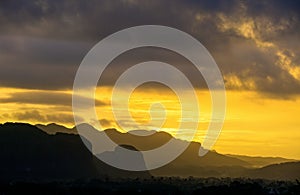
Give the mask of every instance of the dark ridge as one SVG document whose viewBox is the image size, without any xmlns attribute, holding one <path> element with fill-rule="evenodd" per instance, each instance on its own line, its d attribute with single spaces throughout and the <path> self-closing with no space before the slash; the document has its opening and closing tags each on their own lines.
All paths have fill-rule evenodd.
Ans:
<svg viewBox="0 0 300 195">
<path fill-rule="evenodd" d="M 6 123 L 0 125 L 0 147 L 1 157 L 0 180 L 11 181 L 19 180 L 22 181 L 47 181 L 64 180 L 77 179 L 104 178 L 108 176 L 112 178 L 131 177 L 150 177 L 149 172 L 134 172 L 124 171 L 110 166 L 97 159 L 84 145 L 80 137 L 77 135 L 61 133 L 54 135 L 50 135 L 32 125 L 21 123 Z"/>
<path fill-rule="evenodd" d="M 124 171 L 110 166 L 99 160 L 87 149 L 92 147 L 91 143 L 83 137 L 74 134 L 58 133 L 54 135 L 49 135 L 35 126 L 29 124 L 19 123 L 6 123 L 0 125 L 0 147 L 1 157 L 0 180 L 59 180 L 89 178 L 103 178 L 107 177 L 116 178 L 139 177 L 143 178 L 153 176 L 171 177 L 170 176 L 188 177 L 192 176 L 197 177 L 229 177 L 233 178 L 240 177 L 291 180 L 300 179 L 300 162 L 289 163 L 285 163 L 258 168 L 249 161 L 245 161 L 240 158 L 221 154 L 214 151 L 209 151 L 204 157 L 199 157 L 198 154 L 201 144 L 196 142 L 191 142 L 185 151 L 173 161 L 164 166 L 149 172 L 136 172 Z M 121 133 L 114 129 L 110 129 L 105 131 L 100 132 L 87 124 L 81 124 L 95 133 L 94 135 L 105 133 L 108 134 L 117 146 L 114 151 L 108 151 L 104 154 L 96 154 L 99 155 L 107 155 L 112 158 L 119 159 L 122 155 L 120 148 L 125 148 L 136 151 L 144 151 L 165 144 L 171 137 L 176 145 L 180 146 L 186 142 L 181 140 L 175 139 L 167 133 L 161 132 L 157 132 L 149 136 L 141 137 L 127 133 Z M 138 161 L 143 164 L 143 155 L 141 153 L 136 156 Z M 83 144 L 82 138 L 88 147 Z"/>
</svg>

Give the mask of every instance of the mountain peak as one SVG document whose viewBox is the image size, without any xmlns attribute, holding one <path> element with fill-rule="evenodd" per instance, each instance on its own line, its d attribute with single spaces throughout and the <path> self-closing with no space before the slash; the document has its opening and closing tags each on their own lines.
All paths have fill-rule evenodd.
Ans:
<svg viewBox="0 0 300 195">
<path fill-rule="evenodd" d="M 50 136 L 39 128 L 59 127 L 69 131 L 70 129 L 55 124 L 45 125 L 38 125 L 34 126 L 26 123 L 6 123 L 0 125 L 0 143 L 3 155 L 6 154 L 6 165 L 11 167 L 12 171 L 16 165 L 13 162 L 17 162 L 22 169 L 27 170 L 26 165 L 32 168 L 37 167 L 42 163 L 35 164 L 40 160 L 34 158 L 40 158 L 42 154 L 46 162 L 57 159 L 57 167 L 62 163 L 66 165 L 60 170 L 63 170 L 70 166 L 70 159 L 65 156 L 72 150 L 73 152 L 71 156 L 75 156 L 80 152 L 84 152 L 74 159 L 74 162 L 80 162 L 77 167 L 82 167 L 87 158 L 94 158 L 83 144 L 78 135 L 69 136 L 65 133 L 58 135 Z M 299 163 L 286 163 L 270 166 L 263 168 L 257 168 L 257 164 L 263 160 L 274 164 L 276 159 L 272 158 L 268 159 L 265 156 L 264 159 L 252 157 L 239 156 L 235 157 L 221 154 L 216 152 L 210 151 L 203 157 L 198 156 L 198 152 L 201 145 L 197 142 L 191 142 L 187 149 L 173 161 L 169 164 L 156 170 L 152 170 L 150 173 L 156 176 L 177 176 L 225 177 L 225 176 L 236 177 L 273 178 L 273 174 L 277 178 L 283 178 L 292 179 L 298 176 Z M 123 152 L 122 148 L 139 151 L 145 151 L 160 147 L 168 142 L 169 138 L 174 139 L 174 144 L 181 145 L 183 141 L 173 138 L 170 134 L 163 132 L 157 132 L 148 136 L 138 136 L 127 133 L 123 133 L 119 132 L 115 129 L 110 129 L 103 131 L 99 131 L 87 124 L 81 124 L 85 127 L 95 130 L 95 135 L 99 133 L 107 133 L 111 139 L 118 145 L 113 153 L 109 150 L 103 153 L 93 153 L 97 155 L 107 155 L 106 157 L 117 159 L 123 158 Z M 142 152 L 136 156 L 132 156 L 142 160 Z M 20 159 L 17 161 L 9 161 L 14 153 L 14 158 Z M 11 173 L 7 171 L 8 177 Z M 101 169 L 102 172 L 107 169 Z M 96 143 L 102 144 L 98 142 L 92 142 Z M 94 138 L 97 139 L 96 135 Z"/>
<path fill-rule="evenodd" d="M 66 127 L 62 125 L 59 125 L 55 123 L 50 123 L 46 125 L 40 124 L 36 124 L 35 126 L 45 132 L 51 135 L 54 135 L 58 133 L 74 134 L 78 134 L 77 133 L 76 129 L 71 129 Z"/>
</svg>

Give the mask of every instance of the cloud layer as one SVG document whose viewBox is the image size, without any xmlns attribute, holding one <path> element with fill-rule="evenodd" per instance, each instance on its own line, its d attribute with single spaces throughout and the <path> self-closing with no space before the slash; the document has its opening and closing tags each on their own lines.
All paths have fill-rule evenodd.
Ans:
<svg viewBox="0 0 300 195">
<path fill-rule="evenodd" d="M 48 0 L 30 1 L 23 0 L 17 3 L 10 1 L 0 1 L 0 85 L 6 87 L 45 89 L 71 89 L 77 69 L 82 59 L 92 46 L 106 36 L 121 29 L 137 25 L 152 24 L 166 25 L 180 29 L 190 34 L 199 40 L 212 54 L 223 73 L 227 89 L 252 90 L 276 96 L 288 96 L 300 93 L 300 19 L 299 15 L 300 3 L 292 0 L 282 1 L 239 1 L 235 0 L 225 1 L 218 0 L 208 1 L 196 1 L 192 0 L 184 1 L 160 1 L 156 0 L 148 1 L 127 0 L 113 1 L 106 0 L 102 1 L 52 1 Z M 139 55 L 129 55 L 116 62 L 103 84 L 110 85 L 114 84 L 111 76 L 124 68 L 124 64 L 130 64 L 136 56 L 140 59 L 146 59 L 155 54 L 157 59 L 161 59 L 154 50 L 140 52 Z M 189 65 L 185 60 L 179 61 L 177 56 L 165 54 L 165 56 L 172 56 L 170 62 L 178 63 L 182 70 Z M 201 76 L 191 74 L 194 72 L 187 69 L 186 73 L 195 84 Z M 206 87 L 202 79 L 199 88 Z"/>
</svg>

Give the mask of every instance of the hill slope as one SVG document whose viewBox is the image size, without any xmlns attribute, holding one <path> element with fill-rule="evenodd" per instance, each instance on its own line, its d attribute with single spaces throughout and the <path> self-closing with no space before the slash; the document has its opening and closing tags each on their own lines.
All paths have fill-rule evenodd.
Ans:
<svg viewBox="0 0 300 195">
<path fill-rule="evenodd" d="M 92 155 L 83 143 L 79 135 L 74 134 L 58 133 L 54 129 L 55 135 L 49 135 L 35 126 L 19 123 L 7 123 L 0 125 L 0 149 L 1 155 L 0 180 L 58 180 L 64 180 L 80 178 L 103 178 L 107 177 L 120 178 L 136 177 L 165 176 L 177 176 L 186 177 L 190 176 L 201 177 L 244 177 L 274 179 L 295 179 L 300 178 L 299 173 L 300 163 L 286 163 L 278 165 L 273 165 L 257 169 L 250 168 L 252 165 L 244 160 L 210 151 L 203 157 L 198 157 L 198 151 L 202 144 L 196 142 L 192 142 L 183 154 L 170 163 L 160 168 L 146 172 L 132 172 L 120 170 L 104 163 Z M 151 136 L 141 137 L 127 133 L 121 133 L 113 129 L 100 132 L 90 126 L 84 125 L 90 130 L 97 134 L 105 133 L 119 145 L 114 151 L 108 151 L 101 154 L 117 159 L 121 157 L 119 151 L 118 147 L 124 147 L 139 151 L 144 150 L 150 150 L 164 144 L 174 137 L 164 132 L 155 132 Z M 137 157 L 139 165 L 143 166 L 143 156 L 141 152 Z M 186 141 L 174 139 L 178 145 Z"/>
<path fill-rule="evenodd" d="M 289 159 L 278 157 L 258 157 L 260 156 L 255 157 L 249 156 L 239 155 L 235 155 L 227 154 L 227 156 L 228 156 L 242 160 L 251 164 L 253 168 L 259 168 L 273 164 L 277 164 L 289 162 L 295 162 L 298 161 L 293 159 Z"/>
<path fill-rule="evenodd" d="M 42 131 L 36 127 L 28 124 L 12 123 L 7 123 L 0 126 L 0 147 L 1 157 L 0 180 L 62 180 L 86 178 L 103 178 L 107 176 L 112 177 L 150 177 L 150 174 L 146 172 L 130 172 L 117 169 L 106 164 L 94 157 L 84 145 L 82 141 L 78 135 L 58 133 L 55 135 L 50 135 Z"/>
</svg>

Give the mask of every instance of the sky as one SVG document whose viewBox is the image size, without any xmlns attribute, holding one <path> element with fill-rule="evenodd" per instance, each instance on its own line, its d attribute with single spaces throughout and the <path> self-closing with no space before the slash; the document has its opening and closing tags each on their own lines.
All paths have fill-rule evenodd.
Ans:
<svg viewBox="0 0 300 195">
<path fill-rule="evenodd" d="M 217 63 L 222 74 L 226 89 L 227 100 L 226 117 L 222 131 L 214 149 L 221 153 L 242 154 L 256 156 L 281 156 L 289 158 L 300 159 L 300 122 L 299 118 L 300 104 L 300 3 L 292 0 L 281 1 L 277 0 L 271 1 L 204 0 L 168 1 L 153 0 L 149 1 L 127 0 L 77 1 L 57 0 L 19 1 L 1 0 L 0 5 L 0 124 L 9 121 L 47 124 L 52 122 L 72 127 L 74 123 L 72 108 L 72 88 L 76 72 L 83 58 L 95 44 L 107 36 L 122 29 L 139 25 L 162 25 L 176 28 L 193 36 L 205 46 Z M 130 123 L 125 119 L 119 122 L 128 128 L 123 130 L 113 117 L 110 97 L 114 83 L 124 70 L 139 62 L 157 60 L 172 64 L 183 72 L 195 87 L 201 108 L 199 125 L 194 141 L 203 141 L 210 120 L 211 102 L 207 86 L 201 74 L 196 72 L 191 63 L 181 56 L 168 50 L 153 48 L 143 48 L 129 51 L 117 57 L 105 71 L 104 76 L 100 79 L 95 102 L 100 124 L 106 128 L 114 127 L 122 131 L 138 128 L 156 128 L 148 124 L 150 119 L 149 108 L 154 103 L 159 102 L 163 104 L 166 112 L 156 109 L 157 119 L 166 117 L 161 129 L 175 135 L 180 121 L 180 103 L 172 90 L 159 84 L 145 84 L 136 89 L 130 99 L 130 111 L 132 116 L 140 126 Z M 189 131 L 176 137 L 185 139 Z M 83 102 L 90 97 L 82 97 Z"/>
</svg>

